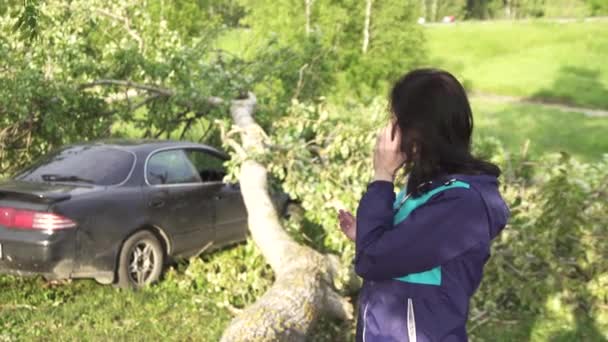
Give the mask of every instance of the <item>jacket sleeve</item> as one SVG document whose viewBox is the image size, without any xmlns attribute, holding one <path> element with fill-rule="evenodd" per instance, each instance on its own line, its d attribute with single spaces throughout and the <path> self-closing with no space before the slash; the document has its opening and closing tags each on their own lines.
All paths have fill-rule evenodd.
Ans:
<svg viewBox="0 0 608 342">
<path fill-rule="evenodd" d="M 424 204 L 413 211 L 407 218 L 395 225 L 393 223 L 393 203 L 395 199 L 392 183 L 385 181 L 375 181 L 369 184 L 367 191 L 360 201 L 356 216 L 357 224 L 355 266 L 356 273 L 364 279 L 375 280 L 383 280 L 426 271 L 441 265 L 463 253 L 481 242 L 489 241 L 489 229 L 488 216 L 480 196 L 477 192 L 471 189 L 458 188 L 446 190 L 437 194 Z"/>
</svg>

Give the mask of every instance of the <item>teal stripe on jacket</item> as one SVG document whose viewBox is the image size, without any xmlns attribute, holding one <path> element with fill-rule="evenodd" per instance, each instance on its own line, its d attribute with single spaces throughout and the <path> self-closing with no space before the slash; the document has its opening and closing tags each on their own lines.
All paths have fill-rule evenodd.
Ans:
<svg viewBox="0 0 608 342">
<path fill-rule="evenodd" d="M 452 183 L 438 187 L 416 198 L 406 198 L 404 203 L 401 203 L 406 195 L 406 188 L 399 192 L 393 205 L 393 209 L 397 211 L 394 217 L 393 224 L 397 225 L 404 220 L 417 208 L 423 205 L 434 196 L 439 193 L 446 190 L 456 188 L 470 188 L 470 184 L 460 181 L 454 181 Z M 400 281 L 412 283 L 438 286 L 441 285 L 441 265 L 428 271 L 406 275 L 395 279 Z"/>
</svg>

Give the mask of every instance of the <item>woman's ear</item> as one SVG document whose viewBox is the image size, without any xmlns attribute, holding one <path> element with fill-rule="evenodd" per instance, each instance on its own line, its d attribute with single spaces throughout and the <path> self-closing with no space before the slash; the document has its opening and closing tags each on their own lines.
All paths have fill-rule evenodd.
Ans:
<svg viewBox="0 0 608 342">
<path fill-rule="evenodd" d="M 397 121 L 395 117 L 393 116 L 390 121 L 391 127 L 391 141 L 395 139 L 397 132 L 398 129 L 400 129 L 397 123 Z"/>
</svg>

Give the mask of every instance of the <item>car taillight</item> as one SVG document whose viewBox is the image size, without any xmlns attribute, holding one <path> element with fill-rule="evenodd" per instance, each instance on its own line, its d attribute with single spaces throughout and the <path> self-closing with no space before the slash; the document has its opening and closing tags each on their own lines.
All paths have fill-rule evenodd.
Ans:
<svg viewBox="0 0 608 342">
<path fill-rule="evenodd" d="M 29 229 L 51 231 L 72 228 L 76 226 L 75 222 L 65 217 L 53 213 L 16 209 L 14 208 L 0 207 L 0 225 L 10 228 L 21 229 Z"/>
</svg>

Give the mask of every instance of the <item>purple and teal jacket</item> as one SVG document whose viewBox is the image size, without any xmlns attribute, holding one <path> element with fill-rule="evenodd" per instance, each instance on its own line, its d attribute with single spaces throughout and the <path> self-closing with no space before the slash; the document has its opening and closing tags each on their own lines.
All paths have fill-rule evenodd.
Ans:
<svg viewBox="0 0 608 342">
<path fill-rule="evenodd" d="M 357 210 L 357 225 L 355 267 L 356 272 L 364 281 L 360 294 L 357 327 L 357 342 L 389 342 L 467 341 L 466 325 L 469 309 L 469 301 L 481 282 L 484 266 L 490 255 L 490 243 L 506 225 L 510 211 L 499 193 L 497 177 L 486 175 L 448 175 L 432 182 L 427 191 L 415 197 L 405 195 L 405 189 L 395 196 L 393 183 L 386 181 L 375 181 L 369 184 Z"/>
</svg>

